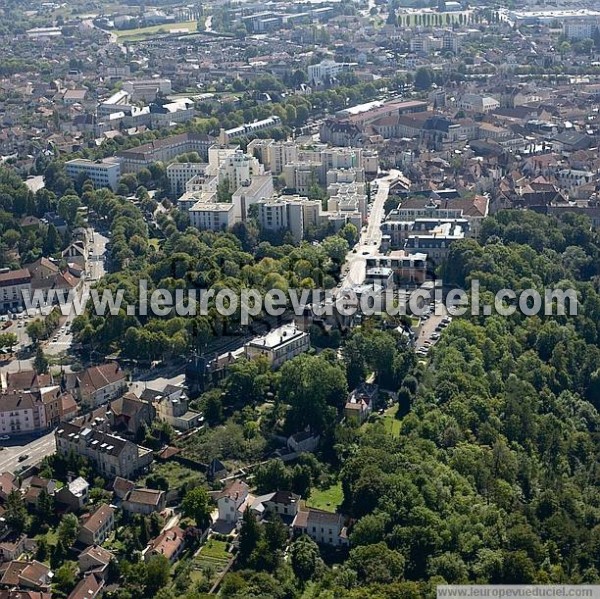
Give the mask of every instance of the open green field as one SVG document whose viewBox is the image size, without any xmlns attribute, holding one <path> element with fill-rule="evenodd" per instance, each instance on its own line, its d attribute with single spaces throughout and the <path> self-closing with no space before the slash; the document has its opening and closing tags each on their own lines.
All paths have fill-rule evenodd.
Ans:
<svg viewBox="0 0 600 599">
<path fill-rule="evenodd" d="M 396 419 L 396 413 L 398 409 L 398 405 L 396 404 L 388 409 L 385 413 L 383 417 L 383 422 L 386 432 L 390 434 L 392 437 L 397 438 L 399 437 L 400 433 L 401 422 Z"/>
<path fill-rule="evenodd" d="M 114 31 L 118 38 L 119 42 L 126 41 L 137 41 L 150 38 L 156 35 L 167 34 L 173 31 L 185 30 L 189 33 L 196 32 L 198 23 L 195 21 L 189 21 L 187 22 L 164 24 L 153 26 L 128 30 Z"/>
<path fill-rule="evenodd" d="M 337 508 L 343 501 L 343 493 L 341 483 L 339 483 L 324 490 L 314 489 L 311 492 L 310 498 L 306 502 L 306 506 L 331 512 L 335 512 Z"/>
</svg>

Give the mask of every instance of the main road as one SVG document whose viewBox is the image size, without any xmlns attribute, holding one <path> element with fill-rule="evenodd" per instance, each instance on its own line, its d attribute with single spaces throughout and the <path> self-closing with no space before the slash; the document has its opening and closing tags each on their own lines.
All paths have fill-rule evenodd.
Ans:
<svg viewBox="0 0 600 599">
<path fill-rule="evenodd" d="M 0 447 L 4 447 L 0 452 L 0 473 L 7 472 L 15 472 L 19 466 L 29 466 L 39 463 L 46 456 L 54 454 L 56 450 L 54 432 L 52 431 L 39 438 L 26 437 L 20 438 L 15 436 L 10 441 L 0 441 Z"/>
<path fill-rule="evenodd" d="M 363 283 L 366 275 L 366 257 L 377 252 L 380 245 L 382 236 L 380 227 L 385 215 L 385 204 L 388 198 L 391 184 L 401 175 L 401 171 L 393 170 L 387 175 L 374 180 L 378 187 L 372 203 L 367 226 L 363 228 L 358 242 L 348 254 L 343 269 L 343 277 L 340 284 L 341 289 L 347 289 Z"/>
</svg>

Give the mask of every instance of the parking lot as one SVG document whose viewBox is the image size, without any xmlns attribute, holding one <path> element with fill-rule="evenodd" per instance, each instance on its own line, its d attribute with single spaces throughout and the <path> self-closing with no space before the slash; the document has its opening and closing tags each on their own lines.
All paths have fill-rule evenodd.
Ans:
<svg viewBox="0 0 600 599">
<path fill-rule="evenodd" d="M 436 344 L 445 328 L 450 324 L 452 318 L 448 313 L 444 304 L 431 301 L 429 308 L 429 312 L 421 317 L 418 329 L 418 334 L 415 341 L 415 348 L 416 352 L 419 357 L 426 357 L 430 348 Z"/>
</svg>

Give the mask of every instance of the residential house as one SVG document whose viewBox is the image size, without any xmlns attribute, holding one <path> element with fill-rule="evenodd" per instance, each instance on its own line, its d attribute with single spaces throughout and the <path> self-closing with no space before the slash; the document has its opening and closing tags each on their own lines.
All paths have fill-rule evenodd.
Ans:
<svg viewBox="0 0 600 599">
<path fill-rule="evenodd" d="M 189 409 L 189 399 L 183 389 L 179 386 L 171 385 L 167 385 L 161 393 L 154 396 L 153 401 L 159 419 L 170 424 L 174 428 L 178 430 L 185 431 L 195 428 L 201 424 L 203 420 L 202 414 Z"/>
<path fill-rule="evenodd" d="M 42 591 L 49 590 L 53 574 L 49 568 L 39 561 L 14 561 L 14 560 L 0 565 L 0 587 L 11 588 L 20 587 L 18 588 Z"/>
<path fill-rule="evenodd" d="M 19 489 L 18 480 L 14 474 L 10 472 L 5 472 L 0 475 L 0 500 L 6 501 L 10 493 Z"/>
<path fill-rule="evenodd" d="M 105 503 L 98 507 L 96 511 L 84 520 L 78 534 L 78 541 L 88 546 L 102 544 L 113 530 L 115 522 L 114 516 L 116 511 Z"/>
<path fill-rule="evenodd" d="M 39 392 L 15 392 L 13 393 L 3 393 L 0 397 L 0 433 L 12 435 L 36 433 L 47 429 L 46 412 L 44 404 L 41 399 Z"/>
<path fill-rule="evenodd" d="M 238 480 L 234 480 L 227 485 L 221 492 L 216 495 L 216 501 L 218 506 L 219 520 L 236 523 L 242 518 L 243 513 L 249 493 L 249 487 L 245 482 Z"/>
<path fill-rule="evenodd" d="M 85 268 L 88 257 L 87 251 L 84 241 L 78 240 L 69 245 L 62 253 L 62 256 L 65 261 L 69 263 L 73 263 L 77 264 L 82 267 Z"/>
<path fill-rule="evenodd" d="M 373 384 L 363 383 L 350 394 L 344 408 L 344 415 L 347 420 L 361 425 L 368 417 L 371 413 L 373 408 L 373 403 L 378 394 L 378 386 Z"/>
<path fill-rule="evenodd" d="M 344 523 L 345 519 L 343 515 L 338 513 L 333 513 L 311 508 L 298 511 L 293 523 L 293 530 L 295 535 L 305 534 L 309 536 L 318 544 L 325 544 L 333 546 L 346 546 L 348 543 L 347 530 Z"/>
<path fill-rule="evenodd" d="M 317 447 L 321 437 L 317 434 L 314 434 L 310 431 L 301 431 L 290 436 L 287 440 L 287 447 L 291 450 L 297 452 L 313 452 Z"/>
<path fill-rule="evenodd" d="M 176 562 L 178 558 L 185 549 L 185 531 L 177 526 L 164 531 L 157 537 L 150 541 L 144 553 L 144 558 L 147 562 L 152 556 L 159 555 L 163 555 L 172 563 Z"/>
<path fill-rule="evenodd" d="M 128 436 L 135 437 L 144 424 L 150 426 L 154 420 L 155 416 L 155 411 L 153 407 L 150 403 L 137 398 L 133 393 L 127 393 L 121 397 L 114 400 L 110 403 L 110 409 L 107 414 L 111 427 L 113 431 L 122 433 Z"/>
<path fill-rule="evenodd" d="M 300 506 L 300 496 L 289 491 L 280 491 L 273 492 L 271 495 L 264 503 L 267 514 L 278 514 L 284 521 L 288 518 L 296 516 Z"/>
<path fill-rule="evenodd" d="M 71 509 L 76 511 L 82 509 L 87 503 L 89 499 L 89 484 L 83 477 L 77 477 L 59 489 L 55 494 L 55 498 L 58 503 L 66 505 Z"/>
<path fill-rule="evenodd" d="M 30 506 L 36 506 L 39 498 L 42 492 L 45 492 L 49 495 L 54 495 L 56 488 L 56 482 L 53 480 L 44 479 L 37 476 L 32 476 L 22 482 L 21 489 L 24 494 L 23 498 L 26 504 Z"/>
<path fill-rule="evenodd" d="M 104 586 L 104 580 L 99 576 L 93 573 L 87 575 L 80 581 L 69 595 L 67 599 L 96 599 L 100 594 Z"/>
<path fill-rule="evenodd" d="M 127 495 L 122 504 L 122 509 L 126 512 L 133 514 L 141 514 L 148 515 L 157 512 L 162 512 L 166 506 L 166 492 L 159 490 L 141 488 L 130 491 Z"/>
<path fill-rule="evenodd" d="M 78 561 L 79 570 L 83 573 L 92 572 L 100 577 L 105 578 L 107 574 L 108 567 L 114 556 L 111 552 L 97 545 L 93 545 L 88 547 L 79 554 Z"/>
<path fill-rule="evenodd" d="M 63 380 L 63 387 L 72 392 L 79 400 L 84 407 L 93 408 L 106 403 L 121 396 L 125 392 L 127 383 L 125 373 L 116 362 L 111 362 L 100 365 L 89 367 L 82 373 L 66 375 Z"/>
<path fill-rule="evenodd" d="M 135 484 L 131 481 L 121 477 L 117 476 L 113 483 L 112 489 L 115 495 L 119 499 L 124 500 L 129 493 L 135 489 Z"/>
<path fill-rule="evenodd" d="M 25 546 L 27 538 L 26 534 L 17 534 L 11 531 L 9 531 L 2 539 L 0 542 L 0 562 L 8 561 L 18 559 L 25 550 Z"/>
</svg>

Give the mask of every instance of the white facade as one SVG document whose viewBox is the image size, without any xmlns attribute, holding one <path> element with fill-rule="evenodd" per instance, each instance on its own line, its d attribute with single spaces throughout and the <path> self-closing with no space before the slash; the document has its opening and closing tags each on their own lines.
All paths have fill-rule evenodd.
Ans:
<svg viewBox="0 0 600 599">
<path fill-rule="evenodd" d="M 264 230 L 275 231 L 286 230 L 290 231 L 296 241 L 300 241 L 309 226 L 319 226 L 322 205 L 320 200 L 313 200 L 300 196 L 284 196 L 259 202 L 258 219 L 261 226 Z"/>
<path fill-rule="evenodd" d="M 493 111 L 500 107 L 500 102 L 489 96 L 483 96 L 476 94 L 464 94 L 460 99 L 458 104 L 460 108 L 472 112 L 485 113 Z"/>
<path fill-rule="evenodd" d="M 194 227 L 200 230 L 207 230 L 220 231 L 225 230 L 233 226 L 236 222 L 235 215 L 235 208 L 233 203 L 210 203 L 199 201 L 189 210 L 190 224 Z"/>
<path fill-rule="evenodd" d="M 308 78 L 309 84 L 321 84 L 336 77 L 341 72 L 345 70 L 349 70 L 352 65 L 349 63 L 338 63 L 332 60 L 325 60 L 317 64 L 308 66 Z"/>
<path fill-rule="evenodd" d="M 115 160 L 108 160 L 101 162 L 96 162 L 84 159 L 76 159 L 65 162 L 65 169 L 66 173 L 72 180 L 77 180 L 82 174 L 93 182 L 96 187 L 110 187 L 114 192 L 117 188 L 121 172 L 121 168 L 119 162 Z"/>
<path fill-rule="evenodd" d="M 225 180 L 229 180 L 229 187 L 232 192 L 236 191 L 241 185 L 249 184 L 252 176 L 264 174 L 264 170 L 258 159 L 247 155 L 241 150 L 237 150 L 232 154 L 228 155 L 220 167 L 219 172 L 219 183 Z"/>
<path fill-rule="evenodd" d="M 306 351 L 310 348 L 310 340 L 308 334 L 296 328 L 295 324 L 287 324 L 271 331 L 265 335 L 253 339 L 245 345 L 245 354 L 246 358 L 251 359 L 263 356 L 267 358 L 273 368 L 277 368 L 285 362 Z"/>
<path fill-rule="evenodd" d="M 184 163 L 174 162 L 167 167 L 166 172 L 167 178 L 169 182 L 171 194 L 179 196 L 183 194 L 186 190 L 186 185 L 189 180 L 198 175 L 202 175 L 205 173 L 207 166 L 205 163 Z"/>
<path fill-rule="evenodd" d="M 563 28 L 564 34 L 567 38 L 579 40 L 588 38 L 593 39 L 594 33 L 597 28 L 600 27 L 600 16 L 589 16 L 576 19 L 570 19 L 563 22 Z"/>
<path fill-rule="evenodd" d="M 0 311 L 4 311 L 22 306 L 24 302 L 23 295 L 24 292 L 31 294 L 32 290 L 31 285 L 31 274 L 26 268 L 13 271 L 0 272 Z"/>
<path fill-rule="evenodd" d="M 13 393 L 5 394 L 0 397 L 0 433 L 9 435 L 31 433 L 41 431 L 47 428 L 46 414 L 44 405 L 39 395 L 27 392 L 17 394 Z"/>
</svg>

